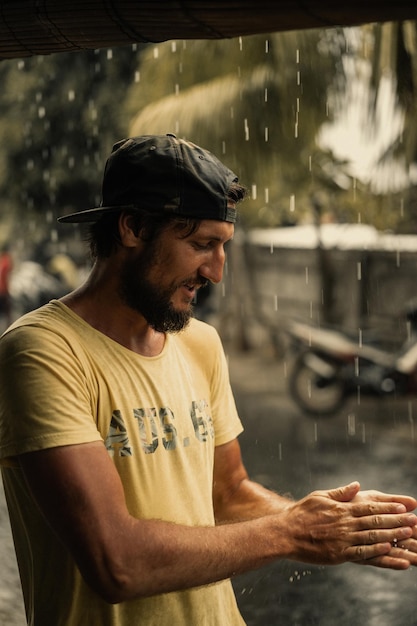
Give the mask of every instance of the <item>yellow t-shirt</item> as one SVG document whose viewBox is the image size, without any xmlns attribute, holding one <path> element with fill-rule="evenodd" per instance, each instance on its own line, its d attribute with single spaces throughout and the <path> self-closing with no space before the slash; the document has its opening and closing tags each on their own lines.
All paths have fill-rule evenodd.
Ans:
<svg viewBox="0 0 417 626">
<path fill-rule="evenodd" d="M 137 518 L 156 518 L 183 524 L 205 526 L 213 525 L 212 486 L 214 448 L 235 438 L 242 430 L 231 391 L 225 358 L 216 330 L 194 319 L 182 333 L 167 336 L 163 352 L 155 357 L 144 357 L 127 349 L 91 327 L 59 301 L 53 302 L 23 317 L 6 332 L 0 342 L 0 459 L 28 617 L 28 623 L 34 626 L 205 626 L 233 626 L 243 624 L 229 580 L 200 588 L 112 605 L 105 603 L 85 584 L 70 555 L 52 534 L 35 507 L 14 457 L 22 453 L 58 446 L 84 443 L 103 440 L 123 481 L 128 509 Z"/>
</svg>

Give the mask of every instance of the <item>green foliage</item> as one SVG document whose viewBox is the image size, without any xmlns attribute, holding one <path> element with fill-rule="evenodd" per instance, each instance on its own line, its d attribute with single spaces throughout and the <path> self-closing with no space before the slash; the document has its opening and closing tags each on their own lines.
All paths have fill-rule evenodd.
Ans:
<svg viewBox="0 0 417 626">
<path fill-rule="evenodd" d="M 50 226 L 57 214 L 94 205 L 98 202 L 104 161 L 115 141 L 130 134 L 174 132 L 208 148 L 228 164 L 249 189 L 251 198 L 242 204 L 243 226 L 272 226 L 299 221 L 314 211 L 315 197 L 321 195 L 321 211 L 332 214 L 338 220 L 371 222 L 384 227 L 403 229 L 414 220 L 394 208 L 412 202 L 397 195 L 375 196 L 363 185 L 356 185 L 345 172 L 347 166 L 317 144 L 317 136 L 323 123 L 331 121 L 333 112 L 342 106 L 345 86 L 344 57 L 359 52 L 347 50 L 344 30 L 332 28 L 325 30 L 297 31 L 215 41 L 178 41 L 105 50 L 72 52 L 0 63 L 0 77 L 3 87 L 0 102 L 0 120 L 2 143 L 0 150 L 0 175 L 1 217 L 11 210 L 19 218 L 46 214 Z M 407 103 L 407 120 L 415 116 L 415 24 L 401 29 L 401 36 L 389 38 L 407 52 L 407 64 L 401 70 L 401 102 Z M 369 42 L 376 41 L 376 47 L 367 46 L 375 56 L 378 49 L 378 30 L 363 29 Z M 406 145 L 415 146 L 415 130 L 406 134 Z"/>
<path fill-rule="evenodd" d="M 146 49 L 140 59 L 140 81 L 132 86 L 126 100 L 126 115 L 132 117 L 131 134 L 174 132 L 206 147 L 219 156 L 235 171 L 252 192 L 252 199 L 242 207 L 245 224 L 277 224 L 295 217 L 287 214 L 294 194 L 303 196 L 311 185 L 311 154 L 318 150 L 315 141 L 318 129 L 324 121 L 329 121 L 327 102 L 329 86 L 337 82 L 340 91 L 343 84 L 343 74 L 340 61 L 344 39 L 340 30 L 334 29 L 328 31 L 300 31 L 215 41 L 170 42 Z M 310 209 L 302 200 L 299 208 Z M 330 182 L 322 175 L 322 186 Z"/>
<path fill-rule="evenodd" d="M 104 157 L 115 140 L 127 134 L 127 126 L 121 112 L 121 103 L 136 66 L 138 53 L 130 47 L 112 51 L 104 50 L 40 56 L 23 60 L 3 61 L 0 65 L 0 77 L 3 87 L 0 102 L 0 119 L 2 142 L 0 153 L 0 194 L 19 213 L 26 216 L 31 213 L 51 211 L 60 215 L 67 209 L 77 210 L 99 201 Z"/>
</svg>

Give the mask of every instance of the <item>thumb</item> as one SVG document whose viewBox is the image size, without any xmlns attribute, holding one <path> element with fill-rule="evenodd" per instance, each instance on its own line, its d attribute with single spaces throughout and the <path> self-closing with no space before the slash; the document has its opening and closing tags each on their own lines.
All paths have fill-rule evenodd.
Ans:
<svg viewBox="0 0 417 626">
<path fill-rule="evenodd" d="M 328 495 L 334 500 L 341 502 L 348 502 L 352 500 L 357 494 L 360 490 L 360 486 L 359 482 L 356 481 L 344 486 L 329 490 Z"/>
</svg>

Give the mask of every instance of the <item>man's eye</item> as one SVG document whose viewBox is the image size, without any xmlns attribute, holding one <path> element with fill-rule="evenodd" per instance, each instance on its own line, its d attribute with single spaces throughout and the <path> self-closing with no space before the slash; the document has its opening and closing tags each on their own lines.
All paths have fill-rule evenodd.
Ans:
<svg viewBox="0 0 417 626">
<path fill-rule="evenodd" d="M 210 245 L 211 244 L 205 243 L 194 242 L 194 247 L 198 250 L 204 250 L 209 249 Z"/>
</svg>

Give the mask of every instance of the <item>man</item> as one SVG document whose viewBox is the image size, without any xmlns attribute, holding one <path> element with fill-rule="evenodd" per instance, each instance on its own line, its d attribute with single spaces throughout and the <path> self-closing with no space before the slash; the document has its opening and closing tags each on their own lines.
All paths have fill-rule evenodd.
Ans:
<svg viewBox="0 0 417 626">
<path fill-rule="evenodd" d="M 29 623 L 37 626 L 242 625 L 229 578 L 282 557 L 326 565 L 352 561 L 400 570 L 417 563 L 417 542 L 413 537 L 416 518 L 411 512 L 417 505 L 415 498 L 360 491 L 357 482 L 334 490 L 313 493 L 296 503 L 251 482 L 242 463 L 237 437 L 242 430 L 230 389 L 225 359 L 217 333 L 209 325 L 191 318 L 194 296 L 203 283 L 221 281 L 227 243 L 233 237 L 237 203 L 244 195 L 235 175 L 207 151 L 172 135 L 131 138 L 115 145 L 105 167 L 102 206 L 60 218 L 64 222 L 90 222 L 90 246 L 95 260 L 90 276 L 77 290 L 17 320 L 0 341 L 0 453 L 3 460 L 3 475 Z"/>
</svg>

